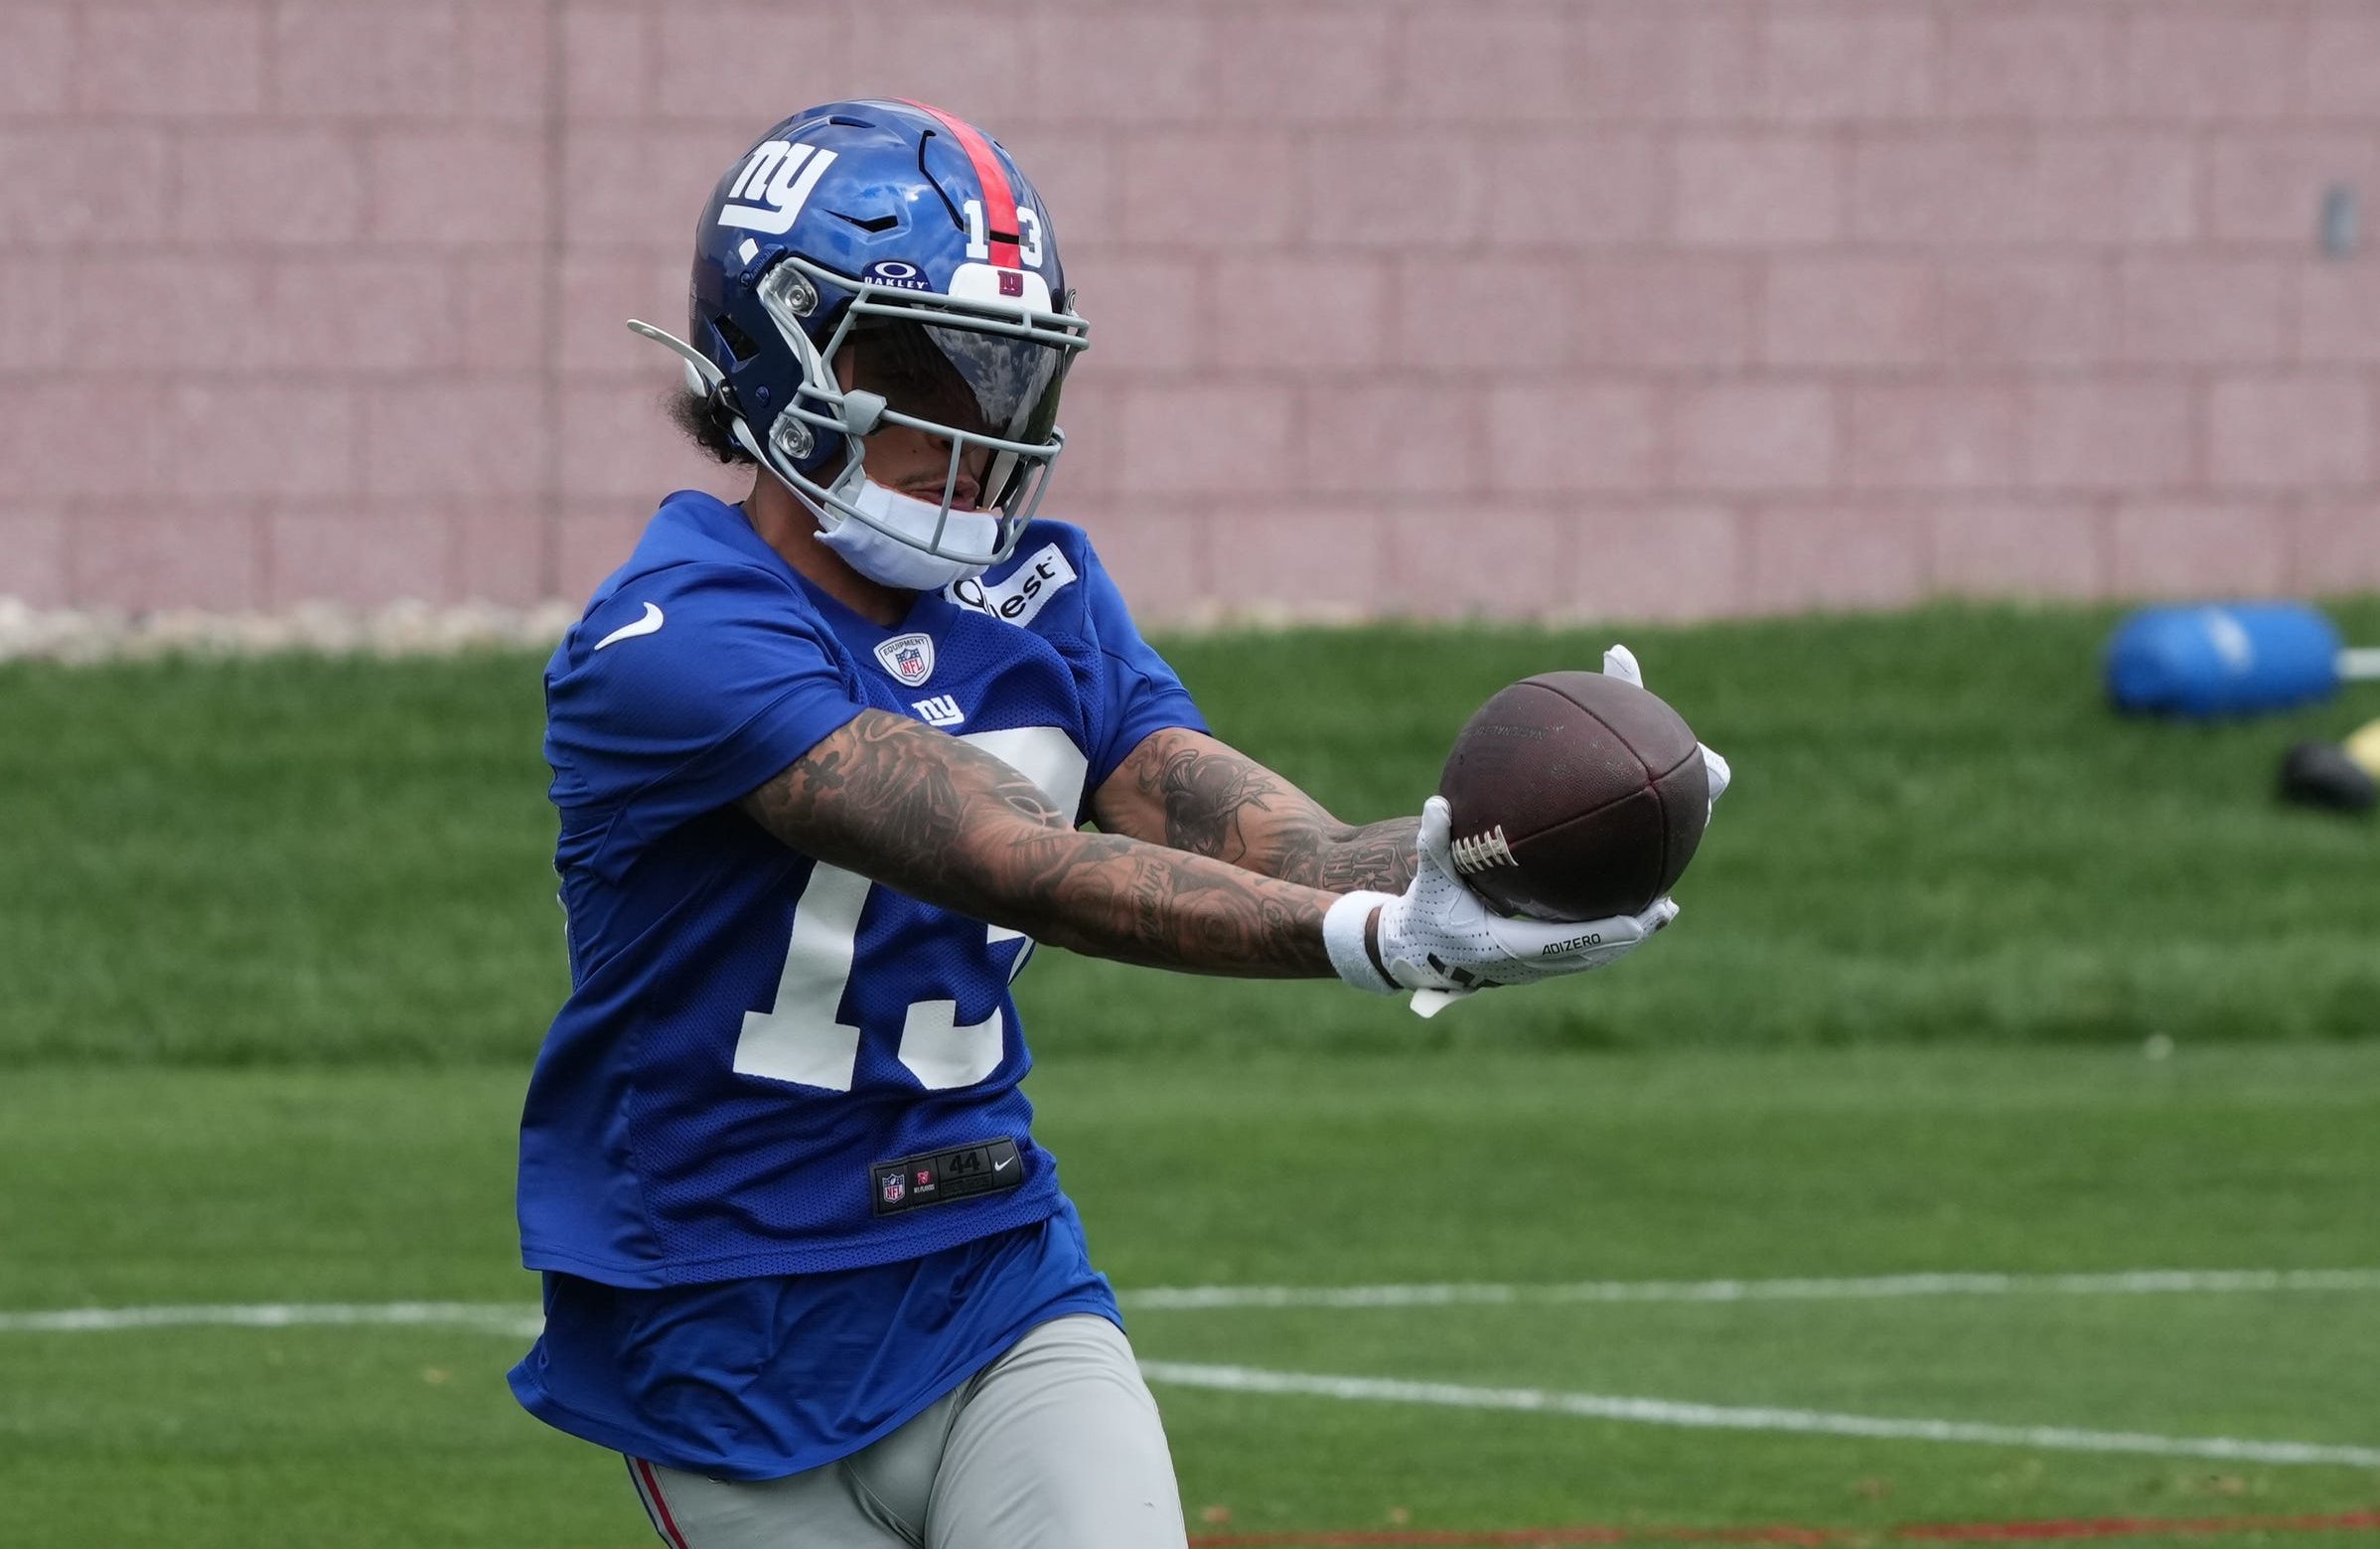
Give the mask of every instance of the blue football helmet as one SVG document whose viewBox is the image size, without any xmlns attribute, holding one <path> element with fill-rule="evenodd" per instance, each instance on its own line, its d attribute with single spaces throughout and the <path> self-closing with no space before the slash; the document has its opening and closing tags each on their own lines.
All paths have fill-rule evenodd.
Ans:
<svg viewBox="0 0 2380 1549">
<path fill-rule="evenodd" d="M 1040 198 L 1006 151 L 964 120 L 916 102 L 863 99 L 811 108 L 772 127 L 721 179 L 700 216 L 692 274 L 689 344 L 640 321 L 629 325 L 680 354 L 691 389 L 704 394 L 735 441 L 808 504 L 830 545 L 872 534 L 866 552 L 897 555 L 883 581 L 925 587 L 976 572 L 1007 557 L 1038 505 L 1064 438 L 1055 418 L 1067 368 L 1087 343 L 1088 323 L 1073 314 L 1054 235 Z M 882 489 L 865 475 L 862 438 L 885 424 L 902 424 L 949 441 L 951 456 L 939 506 Z M 967 453 L 979 447 L 989 454 L 972 501 L 966 500 Z"/>
</svg>

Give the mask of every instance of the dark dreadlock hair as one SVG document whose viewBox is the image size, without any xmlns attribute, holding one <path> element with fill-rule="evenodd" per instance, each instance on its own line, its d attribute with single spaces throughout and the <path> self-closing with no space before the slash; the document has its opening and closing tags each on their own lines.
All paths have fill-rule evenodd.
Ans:
<svg viewBox="0 0 2380 1549">
<path fill-rule="evenodd" d="M 715 409 L 712 400 L 703 394 L 681 387 L 671 392 L 668 405 L 669 417 L 679 430 L 707 455 L 720 463 L 753 465 L 756 461 L 732 437 L 723 414 Z"/>
</svg>

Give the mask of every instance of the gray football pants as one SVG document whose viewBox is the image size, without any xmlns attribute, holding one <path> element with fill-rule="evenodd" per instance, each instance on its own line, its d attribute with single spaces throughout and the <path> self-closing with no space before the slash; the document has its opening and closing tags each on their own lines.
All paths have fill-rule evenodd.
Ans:
<svg viewBox="0 0 2380 1549">
<path fill-rule="evenodd" d="M 1076 1314 L 1037 1326 L 967 1383 L 888 1436 L 832 1465 L 771 1481 L 723 1481 L 631 1459 L 629 1472 L 669 1549 L 1184 1549 L 1186 1532 L 1168 1449 L 1154 1404 L 1123 1334 L 1104 1317 Z"/>
</svg>

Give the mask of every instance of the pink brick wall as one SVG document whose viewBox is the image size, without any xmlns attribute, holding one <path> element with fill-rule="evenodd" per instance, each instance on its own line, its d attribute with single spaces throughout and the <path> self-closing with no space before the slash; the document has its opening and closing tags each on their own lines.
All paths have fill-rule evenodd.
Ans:
<svg viewBox="0 0 2380 1549">
<path fill-rule="evenodd" d="M 0 53 L 0 590 L 40 605 L 258 607 L 308 598 L 522 601 L 581 592 L 619 557 L 657 494 L 685 483 L 733 486 L 673 439 L 657 406 L 672 369 L 619 320 L 681 317 L 689 223 L 714 178 L 759 129 L 791 108 L 839 94 L 918 94 L 975 118 L 1010 144 L 1047 194 L 1097 342 L 1076 381 L 1053 510 L 1088 524 L 1146 613 L 1179 617 L 1222 605 L 1682 616 L 1900 601 L 1938 592 L 2071 596 L 2380 587 L 2380 248 L 2325 258 L 2315 238 L 2326 187 L 2380 199 L 2380 7 L 2367 0 L 979 0 L 964 3 L 671 0 L 9 0 Z"/>
</svg>

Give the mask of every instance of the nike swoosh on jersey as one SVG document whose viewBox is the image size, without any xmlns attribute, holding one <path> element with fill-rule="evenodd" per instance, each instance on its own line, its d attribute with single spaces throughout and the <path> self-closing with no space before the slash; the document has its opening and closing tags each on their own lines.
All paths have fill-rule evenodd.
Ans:
<svg viewBox="0 0 2380 1549">
<path fill-rule="evenodd" d="M 664 611 L 657 605 L 649 601 L 644 604 L 645 613 L 642 618 L 618 628 L 597 642 L 592 649 L 599 651 L 620 640 L 657 633 L 665 623 Z"/>
</svg>

